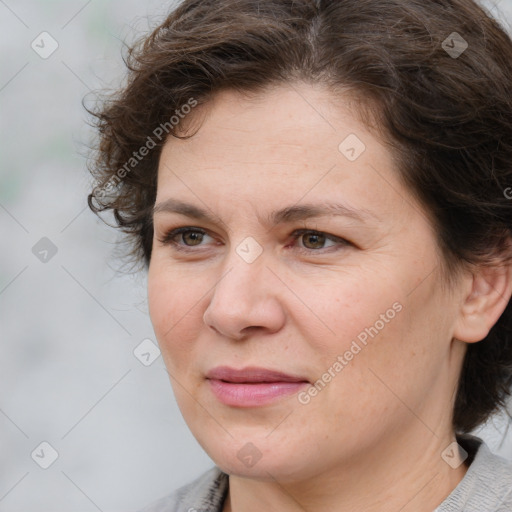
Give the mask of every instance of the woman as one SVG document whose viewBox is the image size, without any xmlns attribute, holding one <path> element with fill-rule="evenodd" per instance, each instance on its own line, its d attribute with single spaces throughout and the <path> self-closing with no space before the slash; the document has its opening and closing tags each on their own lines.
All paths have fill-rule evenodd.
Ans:
<svg viewBox="0 0 512 512">
<path fill-rule="evenodd" d="M 129 79 L 125 87 L 98 110 L 99 150 L 91 169 L 98 182 L 88 201 L 94 212 L 112 210 L 137 259 L 147 266 L 150 315 L 184 420 L 216 466 L 195 481 L 149 507 L 147 511 L 433 511 L 512 511 L 512 464 L 495 455 L 471 431 L 504 405 L 512 384 L 511 234 L 512 204 L 507 190 L 512 184 L 512 42 L 497 22 L 472 0 L 298 0 L 185 0 L 128 54 Z"/>
</svg>

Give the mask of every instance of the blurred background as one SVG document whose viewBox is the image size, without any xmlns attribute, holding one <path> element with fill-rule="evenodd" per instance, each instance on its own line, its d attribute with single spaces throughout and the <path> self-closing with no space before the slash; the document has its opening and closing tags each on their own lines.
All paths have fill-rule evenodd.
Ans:
<svg viewBox="0 0 512 512">
<path fill-rule="evenodd" d="M 0 265 L 0 433 L 0 512 L 108 512 L 137 510 L 191 480 L 213 465 L 190 433 L 174 400 L 168 376 L 157 348 L 147 309 L 145 275 L 120 273 L 120 262 L 115 260 L 117 233 L 98 220 L 85 205 L 91 183 L 85 159 L 92 132 L 81 100 L 90 105 L 91 91 L 117 85 L 125 74 L 121 56 L 123 41 L 130 42 L 156 24 L 176 2 L 121 0 L 60 0 L 30 1 L 0 0 L 0 234 L 1 238 Z M 512 432 L 506 432 L 504 416 L 498 416 L 477 432 L 496 452 L 512 460 Z M 502 0 L 486 4 L 512 33 L 512 0 Z"/>
</svg>

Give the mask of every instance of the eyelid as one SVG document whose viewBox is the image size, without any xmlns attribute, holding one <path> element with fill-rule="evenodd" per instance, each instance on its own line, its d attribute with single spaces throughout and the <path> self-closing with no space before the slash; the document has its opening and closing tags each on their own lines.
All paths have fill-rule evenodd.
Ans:
<svg viewBox="0 0 512 512">
<path fill-rule="evenodd" d="M 315 234 L 324 235 L 326 239 L 336 242 L 344 244 L 349 244 L 348 240 L 344 239 L 344 238 L 333 235 L 327 232 L 315 229 L 307 228 L 301 228 L 293 231 L 291 235 L 292 237 L 297 238 L 304 234 L 309 233 Z"/>
</svg>

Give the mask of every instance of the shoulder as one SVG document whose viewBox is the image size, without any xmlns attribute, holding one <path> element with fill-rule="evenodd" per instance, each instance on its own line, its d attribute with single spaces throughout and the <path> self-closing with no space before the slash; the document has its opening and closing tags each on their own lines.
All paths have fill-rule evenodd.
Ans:
<svg viewBox="0 0 512 512">
<path fill-rule="evenodd" d="M 193 481 L 181 487 L 170 494 L 139 511 L 140 512 L 221 512 L 224 500 L 227 493 L 229 481 L 228 475 L 224 473 L 216 465 Z"/>
<path fill-rule="evenodd" d="M 466 474 L 459 484 L 443 503 L 434 512 L 480 512 L 484 511 L 505 512 L 512 510 L 512 462 L 492 453 L 486 443 L 473 435 L 456 436 L 459 444 L 468 452 L 471 462 Z"/>
</svg>

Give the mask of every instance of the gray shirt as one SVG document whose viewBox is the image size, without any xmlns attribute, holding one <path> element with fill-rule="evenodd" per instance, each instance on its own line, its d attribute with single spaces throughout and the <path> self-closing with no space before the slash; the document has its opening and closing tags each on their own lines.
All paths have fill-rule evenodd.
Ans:
<svg viewBox="0 0 512 512">
<path fill-rule="evenodd" d="M 434 512 L 512 512 L 512 462 L 493 454 L 482 440 L 474 436 L 468 435 L 457 436 L 457 441 L 468 453 L 469 468 L 464 477 L 452 492 Z M 178 489 L 168 496 L 139 512 L 221 512 L 229 487 L 228 475 L 222 472 L 218 467 L 214 466 L 192 482 Z"/>
</svg>

